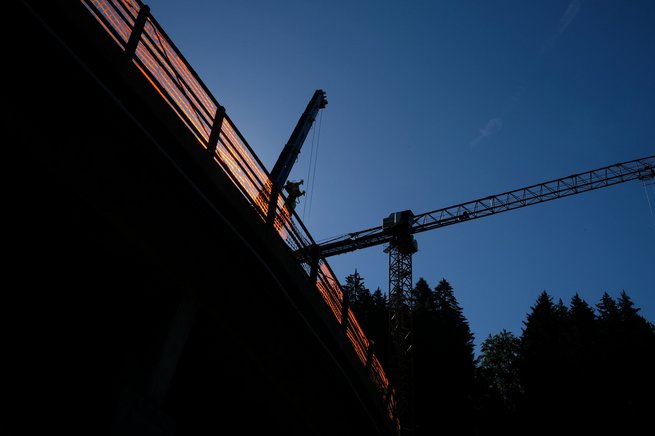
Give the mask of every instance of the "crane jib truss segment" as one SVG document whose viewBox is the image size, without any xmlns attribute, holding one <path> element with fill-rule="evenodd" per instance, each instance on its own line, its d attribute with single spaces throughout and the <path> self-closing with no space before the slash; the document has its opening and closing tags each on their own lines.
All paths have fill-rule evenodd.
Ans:
<svg viewBox="0 0 655 436">
<path fill-rule="evenodd" d="M 565 177 L 503 193 L 420 214 L 414 216 L 409 232 L 413 234 L 532 205 L 633 180 L 645 180 L 655 178 L 655 156 L 650 156 Z M 322 257 L 328 257 L 390 242 L 395 234 L 388 229 L 379 226 L 348 234 L 319 245 L 319 252 Z"/>
<path fill-rule="evenodd" d="M 466 220 L 478 218 L 501 212 L 515 209 L 580 193 L 633 180 L 653 177 L 655 169 L 655 156 L 618 164 L 527 187 L 497 195 L 484 198 L 415 216 L 412 233 L 416 233 Z"/>
</svg>

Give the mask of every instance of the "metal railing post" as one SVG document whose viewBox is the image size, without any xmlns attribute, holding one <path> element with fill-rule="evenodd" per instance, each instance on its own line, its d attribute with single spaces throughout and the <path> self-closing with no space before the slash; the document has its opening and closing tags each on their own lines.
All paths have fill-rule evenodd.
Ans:
<svg viewBox="0 0 655 436">
<path fill-rule="evenodd" d="M 223 122 L 225 118 L 226 114 L 225 107 L 218 105 L 214 119 L 207 146 L 207 150 L 212 158 L 215 153 L 217 146 Z"/>
<path fill-rule="evenodd" d="M 310 282 L 315 285 L 317 281 L 318 272 L 320 257 L 319 259 L 320 252 L 316 244 L 312 244 L 309 248 L 310 254 L 309 252 L 310 274 Z"/>
<path fill-rule="evenodd" d="M 147 20 L 150 15 L 150 10 L 149 6 L 145 5 L 140 9 L 136 19 L 131 33 L 128 41 L 125 47 L 125 53 L 130 60 L 134 55 L 136 51 L 138 44 L 146 24 Z"/>
<path fill-rule="evenodd" d="M 343 292 L 342 304 L 341 321 L 341 326 L 344 332 L 346 332 L 348 327 L 348 321 L 349 301 L 349 297 L 347 293 Z"/>
<path fill-rule="evenodd" d="M 267 213 L 266 222 L 270 227 L 274 226 L 276 215 L 277 217 L 277 203 L 280 192 L 276 184 L 271 181 L 271 190 L 269 199 L 268 204 L 268 208 Z"/>
<path fill-rule="evenodd" d="M 374 354 L 374 341 L 370 340 L 369 342 L 369 346 L 367 350 L 366 362 L 365 367 L 366 365 L 366 372 L 370 372 L 372 364 L 372 362 Z"/>
</svg>

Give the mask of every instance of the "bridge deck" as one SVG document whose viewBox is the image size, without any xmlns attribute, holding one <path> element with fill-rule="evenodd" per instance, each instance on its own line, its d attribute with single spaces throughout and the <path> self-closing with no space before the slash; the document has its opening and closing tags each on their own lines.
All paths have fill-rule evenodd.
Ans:
<svg viewBox="0 0 655 436">
<path fill-rule="evenodd" d="M 102 28 L 81 2 L 20 2 L 13 16 L 23 38 L 10 47 L 9 96 L 11 115 L 7 226 L 10 232 L 5 245 L 11 259 L 7 283 L 16 283 L 6 295 L 10 364 L 15 411 L 28 413 L 22 424 L 96 433 L 193 433 L 239 426 L 244 432 L 280 430 L 286 434 L 393 434 L 383 400 L 353 346 L 353 340 L 344 336 L 324 298 L 307 279 L 307 270 L 296 260 L 281 234 L 266 226 L 229 173 L 219 171 L 194 133 Z"/>
</svg>

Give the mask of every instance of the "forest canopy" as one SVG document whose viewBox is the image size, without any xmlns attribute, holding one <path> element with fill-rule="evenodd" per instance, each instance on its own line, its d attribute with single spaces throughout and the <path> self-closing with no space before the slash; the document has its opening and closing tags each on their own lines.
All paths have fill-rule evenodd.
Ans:
<svg viewBox="0 0 655 436">
<path fill-rule="evenodd" d="M 544 290 L 529 309 L 519 335 L 503 330 L 482 340 L 478 357 L 474 355 L 474 337 L 451 284 L 443 278 L 433 288 L 423 277 L 415 283 L 410 303 L 413 326 L 413 386 L 415 435 L 450 434 L 577 434 L 606 433 L 632 434 L 650 426 L 650 415 L 655 408 L 655 326 L 639 314 L 640 310 L 624 290 L 615 299 L 606 292 L 594 306 L 575 294 L 567 304 Z M 376 344 L 376 352 L 383 363 L 390 362 L 387 298 L 378 287 L 373 293 L 366 287 L 364 278 L 356 271 L 346 278 L 344 288 L 354 311 L 368 335 Z"/>
</svg>

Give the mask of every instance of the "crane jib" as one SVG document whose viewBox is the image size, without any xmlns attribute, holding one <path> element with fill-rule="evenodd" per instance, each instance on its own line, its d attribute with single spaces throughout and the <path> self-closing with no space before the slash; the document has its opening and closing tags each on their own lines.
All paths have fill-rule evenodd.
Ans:
<svg viewBox="0 0 655 436">
<path fill-rule="evenodd" d="M 632 180 L 646 180 L 655 179 L 655 155 L 612 165 L 529 186 L 499 194 L 416 215 L 408 211 L 397 212 L 384 219 L 382 226 L 351 233 L 322 244 L 317 244 L 319 257 L 328 257 L 391 242 L 399 229 L 404 228 L 407 233 L 414 234 L 491 215 L 569 196 L 618 184 Z"/>
</svg>

